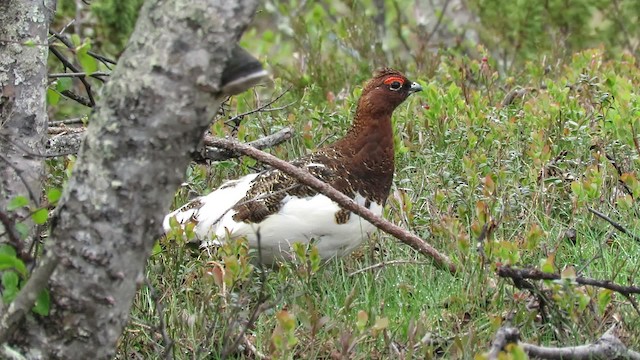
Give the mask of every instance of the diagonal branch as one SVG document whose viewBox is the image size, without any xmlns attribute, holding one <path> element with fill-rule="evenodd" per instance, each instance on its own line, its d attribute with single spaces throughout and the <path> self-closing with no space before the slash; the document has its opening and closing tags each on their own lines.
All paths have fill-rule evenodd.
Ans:
<svg viewBox="0 0 640 360">
<path fill-rule="evenodd" d="M 516 280 L 530 279 L 533 280 L 557 280 L 561 279 L 560 274 L 546 273 L 536 269 L 520 269 L 507 266 L 501 266 L 496 269 L 499 277 L 507 277 Z M 600 280 L 579 276 L 571 280 L 573 280 L 578 284 L 598 287 L 608 289 L 619 293 L 626 296 L 633 294 L 640 294 L 640 287 L 636 286 L 625 286 L 614 283 L 608 280 Z"/>
<path fill-rule="evenodd" d="M 606 221 L 610 223 L 614 228 L 623 233 L 627 235 L 637 242 L 640 243 L 640 237 L 632 233 L 624 227 L 618 223 L 614 221 L 606 215 L 588 206 L 588 210 L 597 216 Z"/>
<path fill-rule="evenodd" d="M 388 221 L 377 216 L 367 208 L 360 206 L 347 196 L 325 183 L 315 177 L 305 170 L 292 165 L 271 155 L 261 151 L 249 145 L 241 143 L 235 140 L 216 138 L 212 140 L 212 145 L 220 148 L 224 148 L 248 156 L 272 166 L 289 175 L 294 177 L 302 183 L 325 195 L 345 209 L 352 211 L 365 219 L 383 231 L 395 237 L 404 243 L 410 246 L 422 254 L 431 257 L 435 261 L 437 266 L 446 269 L 452 273 L 456 273 L 456 267 L 453 263 L 446 255 L 442 254 L 422 239 L 408 231 L 395 225 Z"/>
</svg>

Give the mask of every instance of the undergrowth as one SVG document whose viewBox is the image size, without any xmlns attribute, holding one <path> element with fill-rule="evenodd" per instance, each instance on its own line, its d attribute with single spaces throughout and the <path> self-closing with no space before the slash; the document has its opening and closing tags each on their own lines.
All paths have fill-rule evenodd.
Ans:
<svg viewBox="0 0 640 360">
<path fill-rule="evenodd" d="M 394 112 L 396 171 L 393 190 L 385 209 L 386 218 L 418 235 L 452 258 L 459 271 L 454 275 L 435 268 L 431 261 L 384 233 L 375 233 L 363 247 L 347 258 L 320 263 L 313 248 L 298 248 L 296 260 L 276 268 L 259 269 L 248 260 L 253 255 L 241 241 L 227 244 L 214 255 L 195 249 L 173 234 L 159 241 L 145 271 L 149 282 L 140 289 L 133 306 L 131 320 L 119 344 L 119 358 L 160 358 L 165 351 L 178 359 L 207 359 L 247 357 L 360 359 L 407 358 L 481 359 L 497 329 L 507 322 L 520 329 L 524 341 L 554 346 L 592 343 L 615 322 L 622 322 L 626 331 L 623 340 L 631 348 L 640 344 L 639 311 L 621 294 L 595 287 L 577 285 L 576 275 L 628 285 L 638 282 L 640 244 L 593 213 L 601 212 L 633 234 L 640 235 L 640 138 L 640 71 L 633 50 L 636 12 L 633 1 L 580 1 L 571 14 L 581 20 L 573 23 L 557 11 L 560 1 L 527 6 L 518 1 L 506 15 L 499 2 L 475 0 L 483 25 L 481 36 L 487 47 L 463 45 L 454 48 L 429 51 L 412 19 L 388 1 L 382 19 L 385 37 L 381 37 L 378 14 L 368 2 L 329 2 L 331 7 L 313 2 L 268 2 L 240 43 L 267 63 L 275 82 L 230 99 L 211 127 L 212 134 L 250 141 L 290 126 L 296 135 L 289 142 L 268 150 L 281 159 L 293 159 L 339 138 L 348 129 L 362 85 L 376 66 L 391 65 L 421 84 L 425 91 L 413 95 Z M 209 165 L 191 165 L 174 206 L 215 189 L 221 182 L 264 167 L 253 159 L 239 158 Z M 562 280 L 530 281 L 533 290 L 496 275 L 502 265 L 562 274 Z M 238 126 L 224 122 L 232 116 L 255 108 L 286 91 L 273 110 L 245 116 Z M 51 160 L 52 182 L 60 185 L 73 161 Z M 76 111 L 61 103 L 57 109 L 64 114 Z M 406 34 L 404 42 L 391 34 Z M 408 40 L 415 48 L 404 48 Z M 616 21 L 616 12 L 625 14 Z"/>
</svg>

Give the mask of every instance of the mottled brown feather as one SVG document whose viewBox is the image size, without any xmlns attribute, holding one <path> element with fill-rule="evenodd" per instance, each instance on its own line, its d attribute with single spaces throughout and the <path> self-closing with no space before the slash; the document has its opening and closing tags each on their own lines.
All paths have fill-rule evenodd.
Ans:
<svg viewBox="0 0 640 360">
<path fill-rule="evenodd" d="M 292 162 L 295 166 L 306 167 L 311 174 L 329 184 L 346 195 L 353 198 L 358 193 L 366 198 L 367 208 L 373 202 L 384 204 L 388 196 L 392 182 L 394 170 L 393 134 L 391 124 L 391 116 L 396 107 L 404 101 L 410 93 L 411 82 L 401 73 L 388 67 L 375 72 L 373 77 L 364 87 L 358 103 L 352 127 L 342 139 L 307 156 Z M 301 184 L 295 179 L 275 169 L 263 171 L 255 180 L 246 195 L 234 207 L 236 214 L 232 217 L 236 221 L 241 221 L 249 223 L 259 223 L 268 216 L 277 212 L 282 205 L 282 200 L 287 196 L 306 197 L 316 195 L 315 191 Z M 403 87 L 398 91 L 392 91 L 384 81 L 392 76 L 404 79 Z M 342 224 L 347 222 L 351 213 L 346 210 L 340 210 L 335 215 L 335 223 Z M 325 166 L 309 166 L 309 164 L 321 164 Z"/>
</svg>

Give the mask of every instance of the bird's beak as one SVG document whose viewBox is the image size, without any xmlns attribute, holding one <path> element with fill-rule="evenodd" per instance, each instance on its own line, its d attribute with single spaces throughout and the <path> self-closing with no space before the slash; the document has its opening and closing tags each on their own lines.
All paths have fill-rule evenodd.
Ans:
<svg viewBox="0 0 640 360">
<path fill-rule="evenodd" d="M 419 92 L 423 90 L 420 84 L 416 83 L 417 82 L 412 82 L 410 89 L 409 88 L 409 93 Z"/>
</svg>

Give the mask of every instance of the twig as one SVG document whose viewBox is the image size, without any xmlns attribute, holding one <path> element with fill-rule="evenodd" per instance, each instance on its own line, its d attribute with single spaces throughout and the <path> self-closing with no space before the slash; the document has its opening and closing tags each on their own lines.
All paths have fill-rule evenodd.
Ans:
<svg viewBox="0 0 640 360">
<path fill-rule="evenodd" d="M 45 257 L 39 267 L 34 270 L 26 284 L 20 291 L 15 298 L 2 312 L 0 319 L 0 344 L 7 342 L 25 315 L 33 306 L 39 294 L 47 285 L 49 280 L 60 260 L 58 256 L 50 252 Z"/>
<path fill-rule="evenodd" d="M 2 222 L 5 232 L 8 236 L 9 242 L 11 246 L 15 249 L 20 258 L 24 261 L 28 261 L 32 259 L 30 253 L 24 249 L 24 244 L 21 240 L 15 229 L 14 224 L 6 213 L 0 211 L 0 222 Z"/>
<path fill-rule="evenodd" d="M 61 127 L 50 126 L 48 129 L 48 134 L 52 135 L 61 134 L 80 133 L 84 133 L 85 129 L 81 127 L 73 127 L 59 126 Z"/>
<path fill-rule="evenodd" d="M 495 336 L 490 350 L 487 356 L 487 360 L 497 360 L 501 351 L 509 344 L 514 343 L 518 343 L 520 336 L 518 329 L 511 327 L 504 326 L 498 329 Z"/>
<path fill-rule="evenodd" d="M 429 43 L 431 39 L 437 31 L 441 24 L 445 14 L 450 2 L 450 0 L 446 0 L 442 7 L 441 12 L 438 17 L 437 21 L 432 30 L 428 35 L 426 39 L 422 42 L 425 44 L 429 44 Z"/>
<path fill-rule="evenodd" d="M 523 269 L 513 268 L 509 266 L 499 266 L 497 269 L 498 276 L 503 277 L 507 277 L 515 280 L 517 279 L 521 280 L 525 279 L 538 280 L 558 280 L 562 277 L 558 274 L 550 273 L 546 273 L 536 269 Z M 636 294 L 640 294 L 640 287 L 636 286 L 625 286 L 617 284 L 607 280 L 600 280 L 578 276 L 572 280 L 578 284 L 598 287 L 608 289 L 624 295 Z"/>
<path fill-rule="evenodd" d="M 315 177 L 305 170 L 292 165 L 271 155 L 261 151 L 249 145 L 234 140 L 215 138 L 212 145 L 244 154 L 274 167 L 290 176 L 294 177 L 302 183 L 323 194 L 339 204 L 343 208 L 351 211 L 367 220 L 372 224 L 388 234 L 392 235 L 404 243 L 410 246 L 422 254 L 433 258 L 438 266 L 446 269 L 452 273 L 456 273 L 456 267 L 447 256 L 442 254 L 422 239 L 411 233 L 377 216 L 367 208 L 359 205 L 350 198 Z"/>
<path fill-rule="evenodd" d="M 58 135 L 52 137 L 47 141 L 45 154 L 30 154 L 30 155 L 48 158 L 53 157 L 71 155 L 78 152 L 84 136 L 84 128 L 52 127 L 49 132 L 58 133 Z M 211 146 L 215 138 L 207 134 L 204 138 L 205 147 L 202 152 L 194 153 L 194 161 L 201 162 L 205 160 L 216 161 L 221 161 L 240 156 L 231 151 Z M 270 135 L 262 137 L 247 144 L 258 149 L 266 149 L 280 144 L 288 140 L 292 137 L 293 133 L 292 128 L 286 127 Z"/>
<path fill-rule="evenodd" d="M 639 242 L 640 244 L 640 237 L 633 234 L 624 227 L 618 223 L 614 221 L 604 214 L 588 206 L 588 210 L 597 216 L 606 221 L 610 223 L 614 228 L 627 235 L 637 242 Z"/>
<path fill-rule="evenodd" d="M 261 150 L 275 146 L 288 140 L 292 137 L 293 133 L 292 128 L 286 127 L 273 134 L 263 137 L 246 144 Z M 212 161 L 221 161 L 236 157 L 238 156 L 231 151 L 218 148 L 211 146 L 216 138 L 210 135 L 205 135 L 204 140 L 205 145 L 204 154 L 201 154 L 204 159 Z"/>
<path fill-rule="evenodd" d="M 35 194 L 31 188 L 29 184 L 23 175 L 23 171 L 17 167 L 8 159 L 4 155 L 0 154 L 0 160 L 5 161 L 6 165 L 12 168 L 16 174 L 20 179 L 27 191 L 31 200 L 35 204 L 39 206 L 40 202 L 40 198 L 35 196 Z M 22 151 L 26 151 L 22 147 L 18 146 L 14 141 L 12 144 Z"/>
<path fill-rule="evenodd" d="M 640 360 L 640 353 L 627 348 L 615 334 L 616 325 L 614 325 L 596 341 L 590 344 L 577 346 L 561 347 L 547 347 L 524 343 L 520 343 L 520 345 L 530 358 L 535 358 L 556 360 L 598 360 L 619 359 Z"/>
<path fill-rule="evenodd" d="M 390 261 L 385 261 L 354 271 L 347 276 L 351 277 L 364 272 L 377 269 L 382 268 L 388 265 L 399 265 L 403 264 L 424 265 L 428 265 L 428 262 L 423 262 L 412 260 L 394 260 Z"/>
<path fill-rule="evenodd" d="M 49 74 L 48 77 L 51 78 L 55 78 L 76 77 L 84 77 L 88 76 L 100 79 L 101 80 L 99 77 L 104 76 L 110 76 L 110 73 L 106 72 L 101 72 L 97 71 L 92 73 L 80 72 L 57 73 Z"/>
<path fill-rule="evenodd" d="M 501 103 L 501 107 L 505 107 L 510 105 L 517 99 L 523 98 L 525 96 L 529 93 L 537 90 L 534 88 L 515 88 L 517 89 L 513 89 L 507 93 Z"/>
<path fill-rule="evenodd" d="M 233 123 L 237 125 L 238 122 L 242 120 L 245 116 L 260 112 L 278 111 L 286 108 L 294 104 L 295 102 L 280 107 L 274 108 L 267 108 L 276 102 L 281 98 L 289 91 L 291 87 L 289 87 L 280 94 L 263 105 L 255 109 L 236 115 L 225 121 L 228 124 Z"/>
<path fill-rule="evenodd" d="M 49 29 L 49 34 L 53 35 L 57 39 L 59 40 L 66 46 L 70 49 L 74 49 L 74 46 L 70 39 L 60 33 L 59 33 L 52 29 Z M 109 64 L 116 65 L 117 63 L 116 61 L 106 57 L 98 54 L 92 51 L 88 51 L 87 54 L 91 56 L 100 61 L 108 67 L 109 67 Z"/>
<path fill-rule="evenodd" d="M 62 62 L 65 67 L 70 69 L 74 72 L 79 73 L 80 69 L 78 68 L 65 57 L 56 47 L 50 46 L 49 48 L 52 54 Z M 78 78 L 83 84 L 85 88 L 89 101 L 90 107 L 95 107 L 95 100 L 92 93 L 91 86 L 88 81 L 86 77 L 83 76 Z M 101 80 L 100 78 L 97 79 Z"/>
<path fill-rule="evenodd" d="M 640 156 L 640 141 L 638 140 L 638 136 L 637 131 L 632 120 L 631 125 L 631 127 L 633 139 L 634 146 L 639 156 Z"/>
<path fill-rule="evenodd" d="M 173 351 L 174 342 L 170 336 L 168 335 L 166 323 L 164 317 L 164 306 L 157 291 L 153 286 L 148 278 L 145 278 L 145 283 L 150 292 L 150 296 L 154 303 L 155 311 L 159 319 L 159 323 L 156 330 L 160 332 L 165 347 L 163 353 L 162 358 L 168 360 L 173 359 Z"/>
<path fill-rule="evenodd" d="M 65 90 L 61 92 L 61 94 L 87 107 L 91 108 L 94 106 L 91 101 L 91 100 L 81 96 L 69 90 Z"/>
<path fill-rule="evenodd" d="M 88 116 L 82 116 L 84 117 L 71 118 L 63 120 L 49 121 L 49 127 L 53 127 L 63 125 L 81 124 L 88 120 Z"/>
<path fill-rule="evenodd" d="M 394 0 L 392 3 L 395 9 L 396 13 L 396 25 L 395 27 L 396 35 L 400 41 L 404 48 L 407 53 L 415 60 L 415 55 L 412 53 L 411 48 L 402 33 L 402 23 L 403 25 L 402 16 L 403 12 L 401 10 L 397 0 Z M 427 42 L 424 43 L 427 44 Z"/>
</svg>

